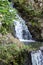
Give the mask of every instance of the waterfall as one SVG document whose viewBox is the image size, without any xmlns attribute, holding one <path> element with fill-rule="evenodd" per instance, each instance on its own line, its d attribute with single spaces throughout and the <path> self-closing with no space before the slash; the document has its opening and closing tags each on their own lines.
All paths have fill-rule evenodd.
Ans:
<svg viewBox="0 0 43 65">
<path fill-rule="evenodd" d="M 14 30 L 13 35 L 15 35 L 20 41 L 25 42 L 34 42 L 36 41 L 32 40 L 32 35 L 30 33 L 30 31 L 29 31 L 27 26 L 25 22 L 21 17 L 22 16 L 17 15 L 19 14 L 17 13 L 14 20 L 13 19 L 14 23 Z M 11 3 L 10 6 L 11 7 L 13 8 L 13 3 Z M 13 10 L 10 10 L 11 13 Z M 16 33 L 17 34 L 14 33 L 15 31 Z M 11 0 L 9 0 L 9 1 L 10 1 Z M 15 9 L 15 8 L 14 7 L 14 9 Z"/>
<path fill-rule="evenodd" d="M 14 21 L 16 34 L 16 37 L 20 39 L 23 39 L 27 40 L 32 39 L 32 37 L 26 25 L 25 26 L 25 22 L 18 14 L 17 17 L 19 19 L 15 20 Z"/>
<path fill-rule="evenodd" d="M 14 23 L 16 34 L 15 34 L 17 38 L 21 41 L 26 42 L 33 42 L 32 37 L 33 36 L 29 33 L 31 32 L 29 31 L 27 26 L 24 20 L 17 14 L 16 15 L 16 20 L 15 18 Z"/>
<path fill-rule="evenodd" d="M 38 51 L 32 51 L 31 54 L 32 61 L 32 65 L 43 65 L 43 52 L 40 50 L 36 50 Z"/>
</svg>

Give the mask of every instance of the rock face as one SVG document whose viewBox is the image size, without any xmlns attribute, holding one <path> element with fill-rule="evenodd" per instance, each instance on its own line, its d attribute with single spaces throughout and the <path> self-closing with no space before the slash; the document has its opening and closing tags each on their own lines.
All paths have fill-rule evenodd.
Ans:
<svg viewBox="0 0 43 65">
<path fill-rule="evenodd" d="M 43 26 L 42 24 L 43 22 L 43 20 L 41 24 L 39 22 L 40 19 L 43 18 L 43 1 L 41 0 L 21 0 L 23 1 L 17 0 L 12 0 L 14 4 L 13 8 L 14 7 L 17 8 L 20 14 L 24 19 L 26 22 L 26 26 L 27 24 L 28 28 L 30 31 L 33 37 L 33 39 L 37 40 L 38 39 L 39 40 L 43 38 L 43 28 L 41 26 Z M 40 20 L 40 22 L 41 22 L 41 21 Z"/>
<path fill-rule="evenodd" d="M 41 35 L 41 30 L 36 26 L 31 26 L 33 25 L 29 26 L 28 27 L 31 32 L 33 39 L 38 40 L 42 38 Z"/>
</svg>

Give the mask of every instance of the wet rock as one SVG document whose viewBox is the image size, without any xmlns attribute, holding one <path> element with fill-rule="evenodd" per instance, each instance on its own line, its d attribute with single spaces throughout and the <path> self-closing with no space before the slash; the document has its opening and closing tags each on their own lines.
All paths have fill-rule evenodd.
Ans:
<svg viewBox="0 0 43 65">
<path fill-rule="evenodd" d="M 43 26 L 43 25 L 39 23 L 39 19 L 40 20 L 42 15 L 41 14 L 42 10 L 43 6 L 42 8 L 43 5 L 40 6 L 40 4 L 43 4 L 42 0 L 23 0 L 21 4 L 21 1 L 18 0 L 18 1 L 13 0 L 14 6 L 14 7 L 18 9 L 19 12 L 22 17 L 26 22 L 26 24 L 28 27 L 28 28 L 30 31 L 32 35 L 33 39 L 38 40 L 42 39 L 43 37 L 43 29 L 42 31 L 41 26 Z M 31 6 L 31 7 L 30 8 L 30 6 Z M 33 22 L 32 23 L 32 21 L 33 21 Z"/>
<path fill-rule="evenodd" d="M 32 35 L 33 39 L 37 40 L 42 38 L 40 32 L 41 34 L 41 30 L 36 26 L 31 26 L 33 25 L 29 26 L 28 24 L 28 29 L 29 29 Z"/>
</svg>

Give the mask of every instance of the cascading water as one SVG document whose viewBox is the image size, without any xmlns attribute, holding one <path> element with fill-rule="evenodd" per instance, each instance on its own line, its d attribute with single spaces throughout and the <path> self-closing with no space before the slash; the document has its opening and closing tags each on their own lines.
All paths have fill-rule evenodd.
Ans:
<svg viewBox="0 0 43 65">
<path fill-rule="evenodd" d="M 31 52 L 32 64 L 33 65 L 43 65 L 43 52 L 40 50 L 36 51 Z"/>
<path fill-rule="evenodd" d="M 13 35 L 14 33 L 15 35 L 20 41 L 25 42 L 34 42 L 36 41 L 32 40 L 32 36 L 29 31 L 27 26 L 26 25 L 24 20 L 17 14 L 16 14 L 15 18 L 17 18 L 13 20 L 14 22 L 14 24 L 16 35 L 13 31 Z M 11 2 L 10 7 L 14 8 L 13 7 L 13 4 Z M 13 10 L 10 10 L 11 13 Z"/>
<path fill-rule="evenodd" d="M 32 40 L 32 36 L 29 31 L 26 25 L 24 20 L 17 14 L 16 15 L 16 19 L 14 21 L 15 30 L 16 34 L 13 32 L 20 41 L 25 42 L 34 42 L 36 41 Z M 31 58 L 32 64 L 27 64 L 30 65 L 43 65 L 43 52 L 40 50 L 36 50 L 38 51 L 32 51 L 31 54 Z M 11 13 L 13 10 L 10 10 Z M 12 5 L 11 6 L 12 8 Z M 29 58 L 29 60 L 30 60 L 30 59 Z"/>
<path fill-rule="evenodd" d="M 32 36 L 29 31 L 26 25 L 24 20 L 17 14 L 16 17 L 18 19 L 14 20 L 15 29 L 16 33 L 16 37 L 21 41 L 24 42 L 33 42 L 32 37 Z"/>
</svg>

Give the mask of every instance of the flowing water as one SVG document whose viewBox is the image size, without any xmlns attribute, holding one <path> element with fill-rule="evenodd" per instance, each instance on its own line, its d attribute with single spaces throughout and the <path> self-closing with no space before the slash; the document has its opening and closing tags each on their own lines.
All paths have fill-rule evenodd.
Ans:
<svg viewBox="0 0 43 65">
<path fill-rule="evenodd" d="M 32 64 L 33 65 L 43 65 L 43 52 L 40 50 L 36 51 L 31 52 Z"/>
<path fill-rule="evenodd" d="M 32 40 L 32 35 L 30 33 L 30 31 L 29 31 L 27 26 L 24 20 L 17 14 L 16 13 L 16 18 L 18 18 L 14 20 L 14 24 L 15 28 L 14 29 L 16 33 L 16 34 L 13 32 L 18 39 L 23 42 L 34 42 L 36 41 Z M 32 60 L 32 65 L 43 65 L 43 51 L 39 50 L 35 51 L 32 51 L 31 54 L 31 60 L 32 58 L 31 62 Z M 10 12 L 12 11 L 11 9 Z M 12 5 L 11 6 L 12 8 Z"/>
<path fill-rule="evenodd" d="M 32 36 L 29 30 L 28 29 L 28 28 L 24 20 L 17 14 L 16 14 L 15 18 L 17 18 L 13 20 L 14 22 L 14 28 L 15 26 L 13 34 L 22 42 L 34 42 L 36 41 L 32 40 Z M 11 2 L 10 7 L 13 7 L 13 4 Z M 13 10 L 10 10 L 11 13 Z M 10 1 L 11 0 L 9 0 L 9 1 Z M 14 33 L 15 32 L 17 33 Z"/>
<path fill-rule="evenodd" d="M 15 32 L 16 30 L 16 36 L 20 41 L 25 42 L 34 42 L 32 39 L 32 35 L 31 35 L 29 30 L 28 29 L 27 25 L 26 25 L 24 20 L 17 14 L 16 17 L 18 19 L 14 20 Z"/>
</svg>

